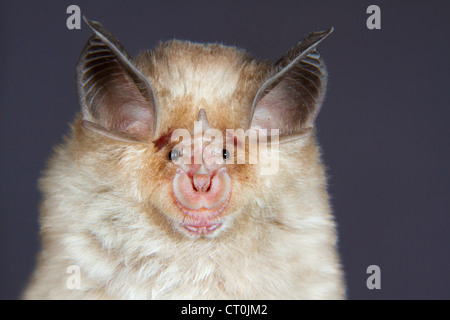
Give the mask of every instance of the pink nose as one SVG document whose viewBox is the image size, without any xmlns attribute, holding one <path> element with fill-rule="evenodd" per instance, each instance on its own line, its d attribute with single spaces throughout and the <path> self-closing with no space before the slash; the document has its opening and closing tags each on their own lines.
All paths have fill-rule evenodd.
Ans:
<svg viewBox="0 0 450 320">
<path fill-rule="evenodd" d="M 225 167 L 213 173 L 200 170 L 198 170 L 192 174 L 180 169 L 177 172 L 173 181 L 173 189 L 176 199 L 182 206 L 185 213 L 189 211 L 188 215 L 192 214 L 196 216 L 200 213 L 197 212 L 193 212 L 201 209 L 209 212 L 202 212 L 203 217 L 208 216 L 214 216 L 218 214 L 219 209 L 226 201 L 229 197 L 231 190 L 231 180 L 227 172 Z M 213 210 L 210 212 L 207 210 Z"/>
<path fill-rule="evenodd" d="M 193 178 L 193 184 L 195 191 L 200 192 L 208 192 L 210 188 L 209 189 L 211 182 L 211 178 L 210 174 L 208 174 L 194 173 Z"/>
</svg>

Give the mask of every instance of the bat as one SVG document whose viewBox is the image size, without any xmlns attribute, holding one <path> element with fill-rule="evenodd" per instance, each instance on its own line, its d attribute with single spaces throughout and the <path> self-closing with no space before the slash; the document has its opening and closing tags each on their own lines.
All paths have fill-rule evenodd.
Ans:
<svg viewBox="0 0 450 320">
<path fill-rule="evenodd" d="M 39 181 L 42 198 L 40 209 L 41 246 L 35 270 L 23 294 L 23 299 L 345 299 L 345 285 L 337 245 L 337 234 L 327 189 L 326 176 L 315 131 L 315 120 L 324 101 L 327 81 L 326 66 L 317 47 L 334 29 L 312 33 L 289 50 L 275 63 L 254 58 L 242 49 L 218 44 L 203 44 L 177 40 L 160 43 L 155 49 L 143 52 L 132 58 L 119 41 L 99 23 L 84 18 L 93 33 L 82 50 L 76 68 L 77 93 L 81 109 L 61 144 L 56 146 Z"/>
</svg>

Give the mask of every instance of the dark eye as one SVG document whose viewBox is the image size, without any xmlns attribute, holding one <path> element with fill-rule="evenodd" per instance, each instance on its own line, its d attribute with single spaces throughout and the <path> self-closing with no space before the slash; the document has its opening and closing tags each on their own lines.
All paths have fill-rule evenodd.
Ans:
<svg viewBox="0 0 450 320">
<path fill-rule="evenodd" d="M 230 158 L 230 154 L 228 150 L 227 149 L 223 149 L 222 151 L 223 159 L 226 160 Z"/>
<path fill-rule="evenodd" d="M 177 149 L 173 149 L 169 152 L 168 156 L 169 160 L 176 161 L 179 159 L 180 155 L 180 151 Z"/>
</svg>

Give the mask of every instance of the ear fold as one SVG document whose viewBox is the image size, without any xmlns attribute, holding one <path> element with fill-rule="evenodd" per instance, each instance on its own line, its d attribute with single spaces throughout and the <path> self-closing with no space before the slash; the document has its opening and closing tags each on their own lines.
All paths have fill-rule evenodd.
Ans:
<svg viewBox="0 0 450 320">
<path fill-rule="evenodd" d="M 148 80 L 130 61 L 130 56 L 115 37 L 107 31 L 98 23 L 84 18 L 86 22 L 95 33 L 88 41 L 82 51 L 78 61 L 76 72 L 77 91 L 83 115 L 83 124 L 86 128 L 115 139 L 126 141 L 150 141 L 151 136 L 154 132 L 156 121 L 156 106 L 154 94 L 151 85 Z"/>
<path fill-rule="evenodd" d="M 315 47 L 333 31 L 333 27 L 327 31 L 312 33 L 286 53 L 275 65 L 277 73 L 263 84 L 254 99 L 250 126 L 256 129 L 267 129 L 269 134 L 271 129 L 279 129 L 280 142 L 285 142 L 295 140 L 310 132 L 313 127 L 314 121 L 319 112 L 324 99 L 327 77 L 326 67 Z"/>
</svg>

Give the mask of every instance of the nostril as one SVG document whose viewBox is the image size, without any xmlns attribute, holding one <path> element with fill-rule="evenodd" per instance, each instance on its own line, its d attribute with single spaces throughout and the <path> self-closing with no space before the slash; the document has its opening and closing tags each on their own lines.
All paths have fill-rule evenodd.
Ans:
<svg viewBox="0 0 450 320">
<path fill-rule="evenodd" d="M 211 178 L 209 174 L 201 174 L 195 173 L 193 176 L 193 186 L 195 191 L 200 192 L 206 192 L 210 190 Z"/>
</svg>

